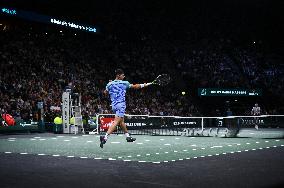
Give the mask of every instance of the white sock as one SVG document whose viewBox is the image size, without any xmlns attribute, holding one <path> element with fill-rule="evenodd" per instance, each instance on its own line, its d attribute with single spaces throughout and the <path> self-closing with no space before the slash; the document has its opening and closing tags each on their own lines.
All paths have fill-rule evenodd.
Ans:
<svg viewBox="0 0 284 188">
<path fill-rule="evenodd" d="M 104 139 L 107 140 L 109 135 L 110 134 L 106 133 Z"/>
<path fill-rule="evenodd" d="M 125 134 L 126 137 L 130 137 L 129 133 L 128 132 L 126 133 Z"/>
</svg>

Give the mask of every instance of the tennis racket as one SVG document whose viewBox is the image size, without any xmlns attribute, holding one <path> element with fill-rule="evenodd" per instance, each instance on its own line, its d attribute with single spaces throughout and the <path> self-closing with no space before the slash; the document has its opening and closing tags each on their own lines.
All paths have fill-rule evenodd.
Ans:
<svg viewBox="0 0 284 188">
<path fill-rule="evenodd" d="M 158 76 L 157 77 L 153 82 L 150 82 L 154 85 L 164 86 L 168 84 L 169 84 L 169 83 L 171 79 L 169 75 L 165 74 L 162 74 Z"/>
</svg>

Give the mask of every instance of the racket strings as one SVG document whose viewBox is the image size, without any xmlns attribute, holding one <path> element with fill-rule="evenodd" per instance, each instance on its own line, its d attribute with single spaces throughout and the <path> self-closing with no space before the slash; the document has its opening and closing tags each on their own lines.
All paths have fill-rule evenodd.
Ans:
<svg viewBox="0 0 284 188">
<path fill-rule="evenodd" d="M 161 74 L 163 75 L 159 75 L 154 82 L 157 84 L 162 86 L 166 85 L 170 82 L 170 78 L 169 75 L 165 74 Z"/>
</svg>

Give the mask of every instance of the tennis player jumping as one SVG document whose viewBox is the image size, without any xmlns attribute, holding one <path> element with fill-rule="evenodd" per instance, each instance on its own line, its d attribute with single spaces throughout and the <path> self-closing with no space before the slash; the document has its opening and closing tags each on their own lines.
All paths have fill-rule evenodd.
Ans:
<svg viewBox="0 0 284 188">
<path fill-rule="evenodd" d="M 106 142 L 111 133 L 115 130 L 118 125 L 121 127 L 125 134 L 127 142 L 132 142 L 136 140 L 136 138 L 131 137 L 129 133 L 128 132 L 126 125 L 124 121 L 124 116 L 126 107 L 125 94 L 127 89 L 131 88 L 135 89 L 139 89 L 150 85 L 153 83 L 137 84 L 131 84 L 127 81 L 122 81 L 125 77 L 124 73 L 122 69 L 117 69 L 115 72 L 116 77 L 115 80 L 108 83 L 104 92 L 106 95 L 109 94 L 111 99 L 112 105 L 112 109 L 115 114 L 115 118 L 112 124 L 105 135 L 100 136 L 100 147 L 103 148 L 103 146 Z"/>
</svg>

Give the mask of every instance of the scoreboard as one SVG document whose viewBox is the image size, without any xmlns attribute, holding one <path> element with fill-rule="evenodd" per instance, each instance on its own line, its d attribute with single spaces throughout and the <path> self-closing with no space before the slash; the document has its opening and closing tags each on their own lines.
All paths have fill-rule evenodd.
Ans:
<svg viewBox="0 0 284 188">
<path fill-rule="evenodd" d="M 237 89 L 233 88 L 229 89 L 221 88 L 198 88 L 198 96 L 262 96 L 262 90 L 260 89 Z"/>
</svg>

